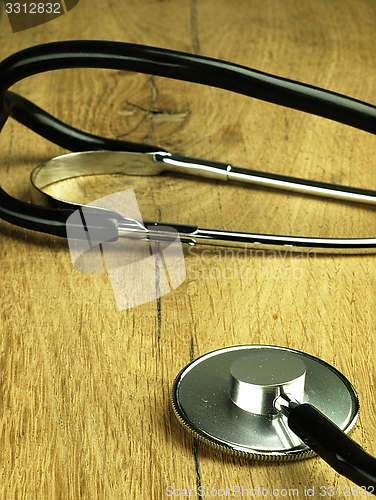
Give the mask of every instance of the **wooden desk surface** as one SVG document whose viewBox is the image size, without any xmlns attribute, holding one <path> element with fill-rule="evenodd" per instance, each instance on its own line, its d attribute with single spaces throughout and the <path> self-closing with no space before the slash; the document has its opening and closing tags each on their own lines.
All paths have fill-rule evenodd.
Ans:
<svg viewBox="0 0 376 500">
<path fill-rule="evenodd" d="M 107 274 L 84 274 L 74 270 L 66 240 L 30 232 L 0 221 L 1 283 L 0 375 L 1 407 L 0 499 L 167 499 L 170 486 L 182 497 L 183 489 L 204 488 L 204 493 L 237 486 L 270 491 L 296 489 L 303 498 L 305 489 L 322 486 L 339 488 L 332 498 L 339 498 L 349 483 L 319 458 L 293 463 L 257 463 L 226 456 L 194 441 L 176 420 L 169 401 L 171 386 L 179 370 L 193 358 L 220 347 L 242 344 L 273 344 L 301 350 L 326 360 L 345 374 L 357 389 L 362 410 L 352 435 L 369 453 L 376 455 L 374 398 L 376 341 L 374 336 L 376 263 L 375 256 L 247 255 L 247 259 L 202 247 L 186 253 L 187 278 L 181 286 L 157 300 L 119 312 Z M 160 78 L 115 71 L 66 70 L 32 77 L 16 85 L 15 90 L 58 117 L 92 133 L 156 144 L 175 152 L 233 163 L 239 166 L 376 189 L 375 137 L 342 125 L 219 90 Z M 13 34 L 3 6 L 0 21 L 0 59 L 34 44 L 71 39 L 100 39 L 147 44 L 206 55 L 250 66 L 259 70 L 317 85 L 376 104 L 375 71 L 376 4 L 373 0 L 235 1 L 81 0 L 73 10 L 48 24 Z M 172 175 L 150 180 L 132 178 L 121 184 L 118 178 L 71 181 L 55 187 L 62 198 L 67 192 L 93 199 L 109 194 L 108 189 L 134 188 L 143 218 L 197 224 L 202 227 L 323 236 L 376 236 L 374 212 L 370 209 L 212 181 L 195 181 Z M 1 185 L 10 193 L 28 201 L 29 172 L 39 163 L 64 151 L 9 119 L 1 135 Z"/>
</svg>

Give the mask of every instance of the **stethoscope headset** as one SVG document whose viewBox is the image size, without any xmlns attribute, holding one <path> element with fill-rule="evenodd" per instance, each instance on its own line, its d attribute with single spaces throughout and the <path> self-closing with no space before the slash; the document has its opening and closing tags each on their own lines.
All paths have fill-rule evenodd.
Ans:
<svg viewBox="0 0 376 500">
<path fill-rule="evenodd" d="M 15 83 L 29 76 L 48 71 L 66 68 L 101 68 L 132 71 L 217 87 L 333 120 L 375 134 L 376 130 L 376 107 L 339 94 L 223 61 L 180 52 L 131 44 L 97 41 L 71 41 L 52 43 L 28 48 L 9 57 L 0 63 L 0 131 L 9 116 L 56 144 L 74 152 L 48 161 L 38 167 L 32 174 L 35 199 L 48 206 L 27 203 L 13 198 L 0 187 L 0 217 L 11 224 L 60 237 L 67 237 L 67 221 L 79 205 L 45 195 L 43 188 L 50 183 L 69 177 L 110 172 L 115 163 L 117 171 L 127 174 L 154 175 L 164 170 L 245 182 L 371 204 L 376 204 L 376 191 L 346 187 L 233 167 L 229 164 L 172 154 L 159 147 L 98 137 L 66 125 L 26 99 L 8 90 Z M 225 348 L 204 355 L 188 364 L 179 374 L 173 385 L 172 402 L 176 415 L 185 428 L 203 442 L 221 451 L 252 459 L 277 461 L 302 459 L 317 453 L 341 474 L 365 489 L 363 493 L 374 493 L 376 486 L 376 461 L 346 435 L 355 423 L 359 410 L 358 398 L 349 381 L 333 367 L 310 355 L 281 347 L 251 345 Z M 276 236 L 201 229 L 195 226 L 149 222 L 142 227 L 112 211 L 92 207 L 96 227 L 87 229 L 103 229 L 109 242 L 132 231 L 146 239 L 158 232 L 158 225 L 169 226 L 179 232 L 183 243 L 247 244 L 259 246 L 284 246 L 328 252 L 358 253 L 375 252 L 376 238 L 344 239 Z"/>
</svg>

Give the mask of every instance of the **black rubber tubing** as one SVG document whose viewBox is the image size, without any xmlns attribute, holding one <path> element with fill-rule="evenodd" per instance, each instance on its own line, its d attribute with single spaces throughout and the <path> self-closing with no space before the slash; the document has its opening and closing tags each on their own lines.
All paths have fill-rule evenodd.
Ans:
<svg viewBox="0 0 376 500">
<path fill-rule="evenodd" d="M 376 130 L 376 107 L 339 94 L 223 61 L 181 52 L 127 43 L 99 41 L 67 41 L 44 44 L 25 49 L 9 57 L 0 63 L 0 131 L 9 115 L 47 138 L 73 151 L 84 151 L 101 149 L 148 152 L 162 150 L 153 146 L 137 145 L 123 141 L 116 141 L 87 134 L 62 123 L 25 99 L 7 91 L 11 85 L 27 77 L 43 72 L 67 68 L 100 68 L 129 71 L 150 74 L 212 86 L 327 118 L 375 134 Z M 19 226 L 59 236 L 66 237 L 66 221 L 71 211 L 46 208 L 24 203 L 11 197 L 0 187 L 0 218 Z M 118 216 L 111 214 L 109 224 L 117 225 Z"/>
<path fill-rule="evenodd" d="M 367 453 L 354 441 L 318 410 L 310 404 L 305 403 L 296 406 L 290 413 L 288 417 L 288 424 L 291 430 L 306 444 L 339 473 L 352 481 L 356 484 L 365 488 L 368 493 L 376 494 L 376 459 Z"/>
</svg>

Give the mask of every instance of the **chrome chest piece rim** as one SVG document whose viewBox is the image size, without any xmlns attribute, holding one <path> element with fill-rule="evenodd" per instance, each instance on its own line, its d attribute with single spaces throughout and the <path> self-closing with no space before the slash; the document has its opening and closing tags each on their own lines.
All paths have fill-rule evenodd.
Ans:
<svg viewBox="0 0 376 500">
<path fill-rule="evenodd" d="M 182 425 L 198 439 L 213 448 L 229 454 L 245 458 L 266 461 L 287 461 L 304 459 L 314 455 L 313 451 L 289 429 L 286 417 L 276 409 L 275 403 L 280 395 L 287 394 L 302 403 L 309 403 L 314 406 L 346 433 L 350 431 L 355 423 L 359 412 L 359 402 L 354 389 L 349 381 L 336 369 L 322 360 L 302 352 L 281 347 L 258 345 L 246 345 L 224 348 L 208 353 L 192 361 L 179 373 L 174 382 L 172 390 L 172 403 L 175 414 Z"/>
</svg>

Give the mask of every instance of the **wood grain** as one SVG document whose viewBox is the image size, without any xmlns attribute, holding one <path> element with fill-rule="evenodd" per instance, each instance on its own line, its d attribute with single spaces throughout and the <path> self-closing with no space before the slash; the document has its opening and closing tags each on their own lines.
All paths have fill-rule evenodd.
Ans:
<svg viewBox="0 0 376 500">
<path fill-rule="evenodd" d="M 191 439 L 174 417 L 169 398 L 174 377 L 192 358 L 225 346 L 255 343 L 286 346 L 318 356 L 342 371 L 357 389 L 362 409 L 352 437 L 376 456 L 374 399 L 375 373 L 375 257 L 246 253 L 248 257 L 222 249 L 201 247 L 185 252 L 187 278 L 179 288 L 155 301 L 119 312 L 107 274 L 81 274 L 72 267 L 67 241 L 14 227 L 0 220 L 1 283 L 0 376 L 0 433 L 2 445 L 0 499 L 165 499 L 167 485 L 177 490 L 202 487 L 216 490 L 237 485 L 247 488 L 298 488 L 301 498 L 306 487 L 334 486 L 343 488 L 350 483 L 317 458 L 291 464 L 252 463 L 220 454 Z M 16 85 L 14 89 L 63 120 L 92 133 L 159 145 L 172 151 L 231 163 L 241 166 L 375 189 L 375 137 L 328 121 L 219 90 L 145 75 L 97 70 L 65 70 L 32 77 Z M 220 58 L 323 87 L 376 104 L 374 84 L 376 5 L 372 0 L 243 1 L 208 0 L 156 1 L 81 0 L 69 13 L 40 27 L 13 34 L 2 6 L 0 21 L 0 59 L 37 43 L 69 39 L 104 39 L 160 46 Z M 164 175 L 157 178 L 80 178 L 52 186 L 54 194 L 88 202 L 118 190 L 133 186 L 144 219 L 196 224 L 202 227 L 323 236 L 375 236 L 376 227 L 371 209 L 211 181 Z M 9 119 L 0 138 L 2 186 L 13 195 L 29 201 L 29 172 L 40 162 L 65 152 Z"/>
</svg>

